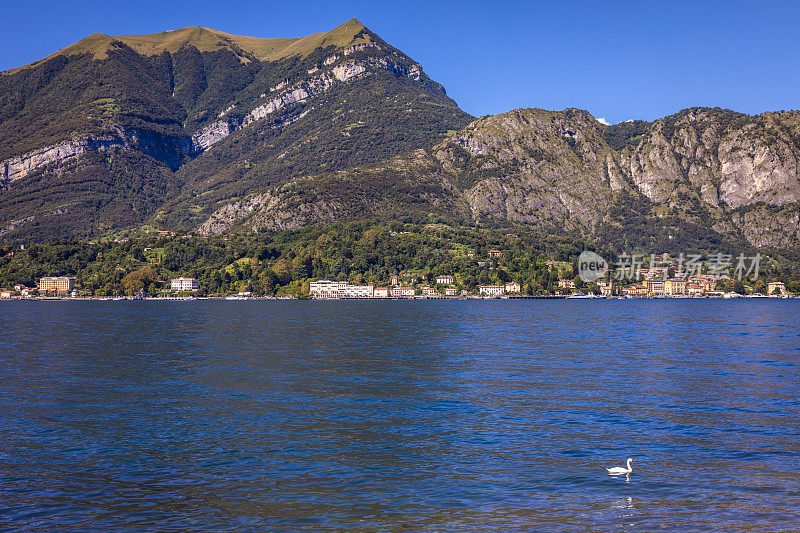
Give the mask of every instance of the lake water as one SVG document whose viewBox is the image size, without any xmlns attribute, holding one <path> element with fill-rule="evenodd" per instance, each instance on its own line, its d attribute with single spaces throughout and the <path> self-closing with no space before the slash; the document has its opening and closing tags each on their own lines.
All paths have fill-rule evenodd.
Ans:
<svg viewBox="0 0 800 533">
<path fill-rule="evenodd" d="M 800 531 L 800 300 L 765 300 L 275 301 L 11 302 L 0 304 L 0 530 L 5 531 L 652 531 L 657 530 Z M 608 477 L 604 467 L 622 465 L 628 456 L 635 460 L 630 477 Z"/>
</svg>

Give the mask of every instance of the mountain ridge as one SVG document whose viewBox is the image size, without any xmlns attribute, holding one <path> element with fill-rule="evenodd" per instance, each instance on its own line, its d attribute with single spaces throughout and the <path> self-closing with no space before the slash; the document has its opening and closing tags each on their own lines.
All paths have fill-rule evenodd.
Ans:
<svg viewBox="0 0 800 533">
<path fill-rule="evenodd" d="M 154 55 L 143 55 L 122 42 L 108 49 L 106 58 L 96 59 L 88 53 L 60 55 L 26 69 L 0 77 L 0 187 L 7 189 L 0 199 L 0 224 L 18 234 L 27 228 L 41 236 L 42 230 L 29 221 L 33 208 L 35 221 L 51 218 L 47 232 L 61 236 L 88 235 L 118 223 L 100 224 L 65 218 L 63 206 L 81 203 L 65 191 L 58 196 L 36 202 L 40 184 L 51 173 L 86 177 L 78 167 L 87 153 L 100 154 L 109 170 L 115 151 L 138 151 L 177 175 L 168 179 L 184 183 L 188 202 L 193 195 L 218 197 L 220 187 L 233 187 L 237 190 L 282 176 L 292 177 L 316 164 L 334 168 L 396 154 L 431 142 L 443 132 L 464 126 L 471 118 L 447 97 L 443 87 L 427 77 L 420 65 L 353 19 L 329 31 L 284 43 L 287 57 L 265 62 L 249 52 L 224 46 L 203 51 L 178 39 Z M 212 148 L 232 137 L 232 147 L 246 145 L 247 161 L 233 161 Z M 209 168 L 213 174 L 200 183 L 187 168 Z M 325 139 L 315 156 L 308 156 L 308 140 Z M 93 202 L 90 191 L 80 188 L 86 202 Z M 107 175 L 104 182 L 115 183 L 118 177 Z M 153 212 L 143 209 L 141 223 Z M 154 205 L 146 198 L 141 198 L 141 205 Z M 251 177 L 240 175 L 254 167 Z M 271 170 L 254 165 L 263 161 Z M 211 187 L 194 192 L 193 186 Z M 253 55 L 243 62 L 242 54 Z"/>
<path fill-rule="evenodd" d="M 640 246 L 677 239 L 691 244 L 728 241 L 748 246 L 798 248 L 800 241 L 800 111 L 772 112 L 752 116 L 725 109 L 693 107 L 656 120 L 604 125 L 585 110 L 518 109 L 477 119 L 463 112 L 420 65 L 353 18 L 331 30 L 300 38 L 260 39 L 195 26 L 151 35 L 111 37 L 96 33 L 44 59 L 0 76 L 0 237 L 8 239 L 96 238 L 111 232 L 144 226 L 207 233 L 277 230 L 358 218 L 423 220 L 440 218 L 463 224 L 515 223 L 554 232 L 576 232 L 587 238 Z"/>
<path fill-rule="evenodd" d="M 150 34 L 110 36 L 103 33 L 94 33 L 43 58 L 28 64 L 6 70 L 0 74 L 13 74 L 21 70 L 37 66 L 55 57 L 91 54 L 93 59 L 107 59 L 109 51 L 115 49 L 115 43 L 122 43 L 138 53 L 147 56 L 155 56 L 165 52 L 175 53 L 184 47 L 193 46 L 201 52 L 211 52 L 226 49 L 233 52 L 246 63 L 254 57 L 261 61 L 273 61 L 296 55 L 307 55 L 317 48 L 332 46 L 339 48 L 370 42 L 369 38 L 357 37 L 367 28 L 355 17 L 327 32 L 320 32 L 297 38 L 263 38 L 236 35 L 201 26 L 188 26 L 183 28 Z"/>
</svg>

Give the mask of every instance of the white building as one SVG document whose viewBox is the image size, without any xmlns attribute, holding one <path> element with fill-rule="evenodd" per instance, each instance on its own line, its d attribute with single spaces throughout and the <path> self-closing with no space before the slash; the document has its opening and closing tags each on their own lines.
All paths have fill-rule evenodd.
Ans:
<svg viewBox="0 0 800 533">
<path fill-rule="evenodd" d="M 490 285 L 486 286 L 479 286 L 479 292 L 481 296 L 489 297 L 493 297 L 500 296 L 505 293 L 505 286 L 501 285 Z"/>
<path fill-rule="evenodd" d="M 519 293 L 521 289 L 520 284 L 516 282 L 505 283 L 505 292 L 510 293 Z"/>
<path fill-rule="evenodd" d="M 601 291 L 602 296 L 611 296 L 613 289 L 613 282 L 598 281 L 597 284 Z"/>
<path fill-rule="evenodd" d="M 340 288 L 340 297 L 347 298 L 371 298 L 374 294 L 374 287 L 371 283 L 367 285 L 355 285 L 345 284 L 344 287 Z"/>
<path fill-rule="evenodd" d="M 431 297 L 436 296 L 436 292 L 435 288 L 425 286 L 427 287 L 422 287 L 421 291 L 423 296 L 427 297 Z"/>
<path fill-rule="evenodd" d="M 373 297 L 378 298 L 387 298 L 389 295 L 389 289 L 386 287 L 374 287 Z"/>
<path fill-rule="evenodd" d="M 436 279 L 436 283 L 439 284 L 445 285 L 449 285 L 454 283 L 454 277 L 450 275 L 439 275 Z"/>
<path fill-rule="evenodd" d="M 339 298 L 342 291 L 347 284 L 346 282 L 323 280 L 310 282 L 310 295 L 314 298 Z"/>
<path fill-rule="evenodd" d="M 171 289 L 174 291 L 193 291 L 199 289 L 199 280 L 192 278 L 180 277 L 171 280 Z"/>
<path fill-rule="evenodd" d="M 445 288 L 445 295 L 448 296 L 456 296 L 457 294 L 457 289 L 454 287 L 449 287 Z"/>
<path fill-rule="evenodd" d="M 566 289 L 573 289 L 575 288 L 575 284 L 574 280 L 570 279 L 560 279 L 559 281 L 558 279 L 558 284 L 559 288 Z"/>
<path fill-rule="evenodd" d="M 310 283 L 309 290 L 311 297 L 323 299 L 352 298 L 371 298 L 375 296 L 374 291 L 374 287 L 372 283 L 365 285 L 352 285 L 346 282 L 342 281 L 319 280 Z"/>
<path fill-rule="evenodd" d="M 400 286 L 398 287 L 393 287 L 392 292 L 392 297 L 413 297 L 415 293 L 414 287 L 408 287 Z"/>
</svg>

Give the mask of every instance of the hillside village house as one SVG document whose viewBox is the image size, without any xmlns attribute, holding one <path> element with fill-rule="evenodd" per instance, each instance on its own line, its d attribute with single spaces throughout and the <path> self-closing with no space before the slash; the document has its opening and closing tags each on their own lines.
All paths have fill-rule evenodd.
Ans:
<svg viewBox="0 0 800 533">
<path fill-rule="evenodd" d="M 454 277 L 450 275 L 439 275 L 436 279 L 436 283 L 439 284 L 446 285 L 450 285 L 454 283 Z"/>
<path fill-rule="evenodd" d="M 504 254 L 503 253 L 502 251 L 498 250 L 494 249 L 496 250 L 490 250 L 488 251 L 488 255 L 493 258 L 502 258 Z"/>
<path fill-rule="evenodd" d="M 481 296 L 489 297 L 493 297 L 500 296 L 505 293 L 505 287 L 502 285 L 489 285 L 485 286 L 479 286 L 479 292 Z"/>
<path fill-rule="evenodd" d="M 561 279 L 559 280 L 558 281 L 558 287 L 564 289 L 573 289 L 575 288 L 575 284 L 574 280 L 570 279 Z"/>
<path fill-rule="evenodd" d="M 171 280 L 171 289 L 174 291 L 194 291 L 199 289 L 199 282 L 196 278 L 180 277 Z"/>
<path fill-rule="evenodd" d="M 398 286 L 400 285 L 399 276 L 397 275 L 392 275 L 390 278 L 390 285 L 393 286 Z"/>
</svg>

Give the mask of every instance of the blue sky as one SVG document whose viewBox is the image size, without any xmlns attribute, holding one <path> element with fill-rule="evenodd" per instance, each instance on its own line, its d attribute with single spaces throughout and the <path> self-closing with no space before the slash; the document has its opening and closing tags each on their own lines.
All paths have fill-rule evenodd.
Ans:
<svg viewBox="0 0 800 533">
<path fill-rule="evenodd" d="M 463 109 L 475 115 L 493 114 L 521 107 L 551 108 L 580 107 L 611 122 L 640 118 L 651 120 L 690 106 L 719 106 L 753 114 L 765 111 L 800 108 L 800 45 L 797 36 L 800 2 L 670 1 L 479 2 L 475 1 L 333 2 L 205 1 L 65 2 L 0 0 L 5 22 L 0 44 L 0 70 L 26 64 L 97 31 L 111 35 L 150 33 L 192 25 L 211 27 L 231 33 L 264 37 L 295 37 L 328 30 L 353 17 L 419 62 L 431 77 L 440 82 Z"/>
</svg>

